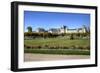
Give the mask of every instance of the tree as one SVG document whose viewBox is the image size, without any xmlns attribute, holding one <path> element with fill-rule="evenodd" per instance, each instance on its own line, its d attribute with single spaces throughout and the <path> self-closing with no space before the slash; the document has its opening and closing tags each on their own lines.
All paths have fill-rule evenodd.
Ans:
<svg viewBox="0 0 100 73">
<path fill-rule="evenodd" d="M 74 38 L 73 34 L 70 35 L 70 40 L 73 40 Z"/>
<path fill-rule="evenodd" d="M 32 27 L 30 25 L 28 28 L 27 26 L 28 32 L 32 32 Z"/>
<path fill-rule="evenodd" d="M 63 26 L 64 30 L 64 35 L 66 32 L 66 26 Z"/>
</svg>

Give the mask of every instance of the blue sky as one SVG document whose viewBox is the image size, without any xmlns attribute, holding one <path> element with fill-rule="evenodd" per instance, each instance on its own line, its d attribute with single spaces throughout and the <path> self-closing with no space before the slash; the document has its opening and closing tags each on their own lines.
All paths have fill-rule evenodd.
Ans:
<svg viewBox="0 0 100 73">
<path fill-rule="evenodd" d="M 34 32 L 37 28 L 43 28 L 47 30 L 51 28 L 59 28 L 64 25 L 71 29 L 76 28 L 80 28 L 83 26 L 81 25 L 86 25 L 88 28 L 90 25 L 90 14 L 85 14 L 81 13 L 83 14 L 75 13 L 63 13 L 59 12 L 61 13 L 55 12 L 43 12 L 29 11 L 24 11 L 24 31 L 26 32 L 27 31 L 27 27 L 29 26 L 33 27 L 32 28 Z"/>
</svg>

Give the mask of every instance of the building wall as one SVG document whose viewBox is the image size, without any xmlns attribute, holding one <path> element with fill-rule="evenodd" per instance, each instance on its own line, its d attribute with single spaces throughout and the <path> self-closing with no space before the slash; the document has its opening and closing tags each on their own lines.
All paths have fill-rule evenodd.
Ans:
<svg viewBox="0 0 100 73">
<path fill-rule="evenodd" d="M 62 27 L 60 32 L 62 33 L 66 32 L 64 33 L 86 33 L 86 29 L 84 28 L 83 28 L 79 30 L 77 29 L 79 28 L 75 29 L 70 29 L 66 28 L 66 29 L 63 28 L 62 30 Z"/>
<path fill-rule="evenodd" d="M 66 33 L 78 33 L 78 31 L 76 30 L 66 30 Z"/>
<path fill-rule="evenodd" d="M 60 33 L 64 33 L 64 29 L 61 28 L 60 31 Z"/>
<path fill-rule="evenodd" d="M 57 34 L 66 33 L 85 33 L 86 32 L 86 28 L 82 27 L 84 28 L 71 29 L 66 28 L 62 27 L 61 28 L 57 28 L 53 29 L 53 28 L 47 31 L 47 32 L 54 33 L 59 33 Z M 46 30 L 42 28 L 39 28 L 35 31 L 38 32 L 46 32 Z"/>
</svg>

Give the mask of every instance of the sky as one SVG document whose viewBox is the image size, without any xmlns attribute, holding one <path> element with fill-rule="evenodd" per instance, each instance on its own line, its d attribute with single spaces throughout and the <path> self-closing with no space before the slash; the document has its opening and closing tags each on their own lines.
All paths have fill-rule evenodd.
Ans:
<svg viewBox="0 0 100 73">
<path fill-rule="evenodd" d="M 63 25 L 68 27 L 70 29 L 80 28 L 84 25 L 88 27 L 90 26 L 90 14 L 76 13 L 68 13 L 54 12 L 43 12 L 29 11 L 24 11 L 24 31 L 27 32 L 27 27 L 30 26 L 31 26 L 33 31 L 34 31 L 38 28 L 45 28 L 43 29 L 47 30 L 51 28 L 61 28 Z"/>
</svg>

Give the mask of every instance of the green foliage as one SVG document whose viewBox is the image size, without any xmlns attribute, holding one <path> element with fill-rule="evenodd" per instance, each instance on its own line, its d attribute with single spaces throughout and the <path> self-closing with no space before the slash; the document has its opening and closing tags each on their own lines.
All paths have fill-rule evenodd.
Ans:
<svg viewBox="0 0 100 73">
<path fill-rule="evenodd" d="M 90 33 L 89 32 L 85 33 L 64 33 L 60 34 L 54 33 L 43 32 L 39 33 L 35 32 L 26 32 L 25 31 L 24 36 L 30 37 L 29 36 L 36 38 L 55 38 L 60 36 L 65 37 L 63 36 L 70 37 L 71 40 L 79 38 L 88 37 L 90 37 Z"/>
<path fill-rule="evenodd" d="M 25 36 L 29 37 L 30 36 L 37 38 L 41 37 L 42 38 L 54 38 L 58 36 L 60 36 L 56 33 L 53 33 L 53 34 L 46 32 L 42 33 L 41 31 L 41 33 L 33 32 L 25 32 L 24 35 Z"/>
<path fill-rule="evenodd" d="M 28 28 L 27 26 L 28 32 L 32 32 L 32 27 L 30 25 Z"/>
<path fill-rule="evenodd" d="M 74 39 L 73 34 L 71 34 L 70 39 L 71 40 L 73 40 Z"/>
</svg>

